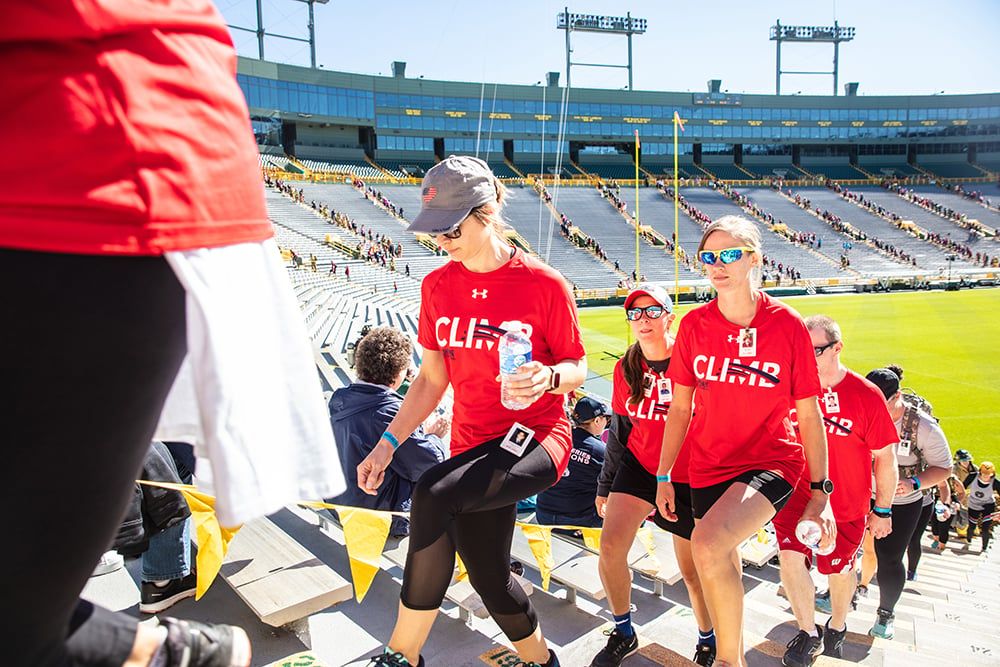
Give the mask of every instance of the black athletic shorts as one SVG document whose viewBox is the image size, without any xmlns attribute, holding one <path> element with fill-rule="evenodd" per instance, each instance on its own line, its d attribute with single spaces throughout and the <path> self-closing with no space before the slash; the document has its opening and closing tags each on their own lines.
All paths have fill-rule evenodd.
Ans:
<svg viewBox="0 0 1000 667">
<path fill-rule="evenodd" d="M 743 483 L 760 492 L 774 507 L 776 512 L 782 508 L 792 494 L 793 486 L 776 473 L 765 470 L 750 470 L 725 481 L 707 487 L 691 488 L 691 494 L 695 518 L 701 519 L 726 491 L 729 487 L 738 482 Z"/>
<path fill-rule="evenodd" d="M 648 472 L 637 459 L 631 451 L 626 448 L 611 487 L 612 492 L 627 494 L 649 503 L 655 507 L 657 484 L 655 475 Z M 689 541 L 694 525 L 694 518 L 691 500 L 691 488 L 687 483 L 674 482 L 675 500 L 675 513 L 679 519 L 675 522 L 669 521 L 660 514 L 658 509 L 654 509 L 653 521 L 658 527 Z"/>
</svg>

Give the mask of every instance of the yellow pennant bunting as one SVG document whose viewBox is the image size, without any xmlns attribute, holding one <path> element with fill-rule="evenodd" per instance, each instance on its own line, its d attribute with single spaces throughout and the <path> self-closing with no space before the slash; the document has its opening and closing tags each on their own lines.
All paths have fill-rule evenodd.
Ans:
<svg viewBox="0 0 1000 667">
<path fill-rule="evenodd" d="M 552 527 L 525 523 L 520 523 L 521 528 L 527 539 L 532 552 L 539 566 L 543 591 L 548 591 L 551 571 L 554 566 L 554 560 L 551 549 L 551 533 Z"/>
<path fill-rule="evenodd" d="M 457 573 L 455 576 L 455 582 L 462 581 L 468 578 L 468 573 L 465 565 L 460 556 L 456 552 L 456 561 Z"/>
<path fill-rule="evenodd" d="M 200 599 L 209 588 L 219 572 L 230 542 L 241 526 L 226 528 L 219 525 L 214 508 L 215 497 L 201 492 L 191 485 L 155 482 L 137 480 L 143 484 L 176 490 L 182 493 L 190 508 L 192 522 L 195 528 L 198 550 L 196 560 L 197 583 L 196 588 L 196 600 Z"/>
<path fill-rule="evenodd" d="M 646 549 L 649 558 L 651 570 L 659 572 L 662 566 L 655 551 L 652 534 L 652 527 L 648 525 L 640 528 L 637 532 L 636 538 Z"/>
<path fill-rule="evenodd" d="M 587 527 L 580 528 L 583 536 L 584 542 L 588 549 L 595 551 L 599 551 L 600 547 L 600 542 L 602 530 L 601 528 Z"/>
<path fill-rule="evenodd" d="M 339 516 L 343 530 L 345 543 L 349 558 L 357 603 L 362 602 L 380 566 L 381 555 L 390 529 L 392 514 L 388 512 L 343 506 L 335 506 Z"/>
</svg>

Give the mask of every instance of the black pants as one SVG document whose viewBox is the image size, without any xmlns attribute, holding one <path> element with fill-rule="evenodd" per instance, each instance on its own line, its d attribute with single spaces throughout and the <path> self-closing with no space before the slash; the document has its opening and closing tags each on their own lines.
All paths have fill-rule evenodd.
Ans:
<svg viewBox="0 0 1000 667">
<path fill-rule="evenodd" d="M 936 516 L 932 521 L 932 532 L 938 542 L 942 545 L 946 544 L 948 540 L 954 516 L 952 515 L 942 521 L 937 519 Z"/>
<path fill-rule="evenodd" d="M 991 517 L 996 510 L 995 504 L 990 504 L 979 510 L 969 509 L 969 520 L 970 522 L 968 535 L 970 545 L 973 534 L 974 526 L 979 525 L 982 544 L 982 549 L 985 551 L 989 545 L 991 535 L 992 519 L 986 517 Z"/>
<path fill-rule="evenodd" d="M 905 586 L 906 571 L 903 564 L 903 556 L 918 525 L 922 512 L 922 498 L 907 504 L 892 506 L 892 531 L 887 537 L 875 539 L 875 551 L 877 559 L 877 575 L 880 593 L 880 608 L 892 612 Z"/>
<path fill-rule="evenodd" d="M 934 503 L 922 505 L 920 515 L 916 526 L 911 536 L 907 549 L 907 573 L 916 573 L 922 552 L 921 540 L 926 529 L 934 513 Z"/>
<path fill-rule="evenodd" d="M 73 621 L 81 592 L 98 560 L 115 535 L 166 397 L 185 352 L 185 293 L 164 259 L 65 255 L 0 249 L 0 309 L 6 321 L 0 333 L 0 374 L 7 388 L 1 407 L 4 456 L 12 468 L 0 490 L 0 505 L 6 509 L 7 548 L 0 549 L 0 600 L 0 645 L 4 664 L 48 667 L 75 664 L 66 649 L 70 629 L 98 622 L 102 614 L 86 610 Z M 112 633 L 116 639 L 91 648 L 121 663 L 131 648 L 135 622 L 128 620 Z"/>
<path fill-rule="evenodd" d="M 413 492 L 410 540 L 401 593 L 402 605 L 414 610 L 436 610 L 442 602 L 453 573 L 456 550 L 466 566 L 470 582 L 501 629 L 512 642 L 530 637 L 537 627 L 537 615 L 523 590 L 511 579 L 510 548 L 516 517 L 516 503 L 549 487 L 557 481 L 556 468 L 550 457 L 537 441 L 532 441 L 522 456 L 518 457 L 500 448 L 499 438 L 479 445 L 433 467 L 422 475 Z"/>
</svg>

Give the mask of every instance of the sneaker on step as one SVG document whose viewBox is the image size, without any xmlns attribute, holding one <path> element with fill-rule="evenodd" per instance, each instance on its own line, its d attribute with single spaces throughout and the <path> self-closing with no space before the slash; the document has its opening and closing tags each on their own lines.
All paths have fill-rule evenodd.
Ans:
<svg viewBox="0 0 1000 667">
<path fill-rule="evenodd" d="M 638 650 L 638 638 L 636 633 L 629 637 L 624 636 L 618 629 L 616 628 L 605 632 L 609 638 L 607 644 L 590 663 L 590 667 L 618 667 L 624 659 Z"/>
<path fill-rule="evenodd" d="M 782 664 L 788 667 L 806 667 L 812 664 L 823 651 L 823 632 L 821 626 L 816 626 L 818 636 L 814 638 L 807 632 L 801 629 L 787 645 L 787 649 L 782 659 Z"/>
<path fill-rule="evenodd" d="M 814 605 L 816 611 L 826 614 L 832 614 L 832 604 L 830 598 L 830 592 L 828 590 L 817 594 L 816 593 Z"/>
<path fill-rule="evenodd" d="M 877 618 L 875 623 L 869 632 L 869 635 L 886 639 L 892 639 L 894 636 L 894 613 L 880 608 L 877 611 Z"/>
<path fill-rule="evenodd" d="M 90 576 L 99 576 L 116 571 L 124 567 L 124 558 L 117 551 L 111 550 L 104 553 Z"/>
<path fill-rule="evenodd" d="M 834 630 L 829 627 L 829 619 L 825 626 L 823 639 L 824 643 L 824 648 L 823 655 L 834 657 L 840 659 L 843 657 L 843 645 L 847 631 L 845 626 L 844 630 L 838 631 Z"/>
<path fill-rule="evenodd" d="M 152 614 L 161 612 L 172 606 L 181 600 L 195 595 L 197 587 L 197 574 L 192 570 L 187 576 L 169 581 L 164 587 L 151 582 L 142 581 L 141 585 L 139 609 L 141 613 Z"/>
<path fill-rule="evenodd" d="M 716 653 L 716 646 L 704 643 L 699 643 L 696 648 L 696 652 L 693 658 L 694 663 L 702 667 L 712 667 L 715 661 Z"/>
<path fill-rule="evenodd" d="M 248 637 L 242 628 L 223 624 L 210 624 L 165 617 L 159 620 L 160 625 L 167 629 L 167 637 L 164 644 L 167 650 L 167 667 L 249 667 L 251 656 L 251 647 Z"/>
<path fill-rule="evenodd" d="M 374 667 L 407 667 L 411 665 L 404 657 L 402 653 L 394 652 L 386 648 L 384 653 L 373 657 L 370 664 Z M 418 665 L 415 667 L 424 667 L 424 658 L 420 656 Z"/>
<path fill-rule="evenodd" d="M 559 661 L 553 650 L 549 648 L 549 657 L 547 661 L 541 664 L 533 662 L 525 662 L 519 659 L 510 666 L 513 667 L 560 667 Z"/>
</svg>

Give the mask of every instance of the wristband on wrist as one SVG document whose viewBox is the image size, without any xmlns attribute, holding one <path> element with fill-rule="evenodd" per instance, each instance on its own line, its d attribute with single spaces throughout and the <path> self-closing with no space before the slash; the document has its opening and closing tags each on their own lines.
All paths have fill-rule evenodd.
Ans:
<svg viewBox="0 0 1000 667">
<path fill-rule="evenodd" d="M 914 490 L 919 490 L 921 487 L 921 483 L 919 479 L 915 476 L 914 476 L 910 478 L 910 480 L 914 486 Z"/>
<path fill-rule="evenodd" d="M 392 446 L 394 450 L 399 448 L 400 444 L 398 440 L 394 435 L 387 431 L 384 431 L 380 438 L 389 442 Z"/>
<path fill-rule="evenodd" d="M 656 475 L 656 480 L 658 483 L 661 482 L 671 482 L 671 477 L 669 473 L 666 474 Z"/>
<path fill-rule="evenodd" d="M 872 512 L 877 516 L 883 518 L 887 518 L 891 517 L 891 508 L 887 508 L 873 507 Z"/>
</svg>

